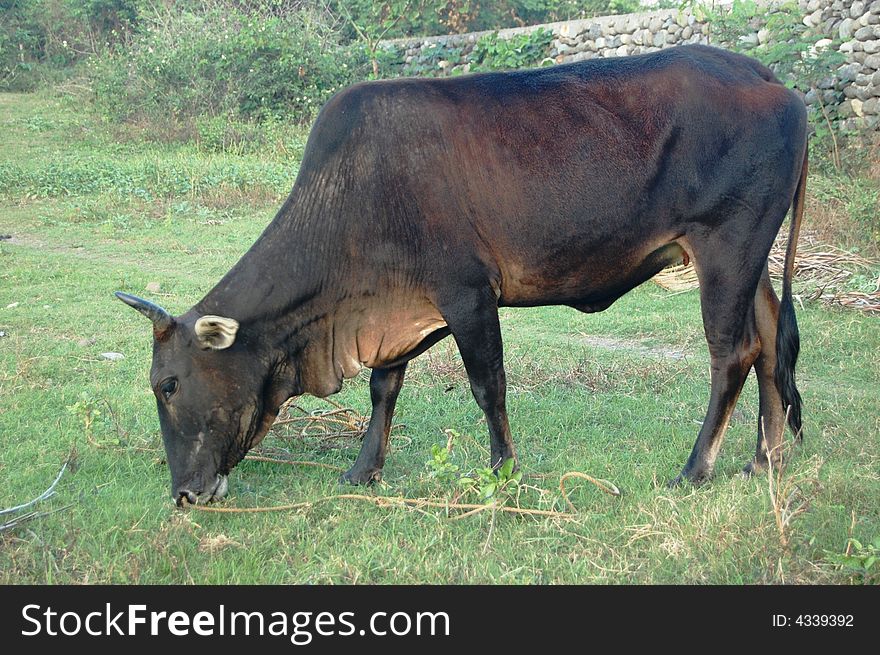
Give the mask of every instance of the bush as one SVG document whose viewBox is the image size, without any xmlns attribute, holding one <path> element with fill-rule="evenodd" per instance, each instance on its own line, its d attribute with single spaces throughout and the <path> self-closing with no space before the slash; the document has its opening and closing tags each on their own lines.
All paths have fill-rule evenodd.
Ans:
<svg viewBox="0 0 880 655">
<path fill-rule="evenodd" d="M 410 37 L 493 30 L 601 15 L 627 13 L 638 9 L 640 0 L 327 0 L 327 10 L 343 19 L 342 30 L 348 40 Z"/>
<path fill-rule="evenodd" d="M 127 49 L 117 52 L 107 51 L 91 63 L 91 72 L 97 103 L 104 112 L 117 120 L 143 115 L 176 119 L 206 115 L 212 116 L 225 115 L 261 120 L 271 116 L 302 122 L 308 121 L 331 94 L 354 81 L 365 78 L 370 68 L 369 58 L 362 48 L 341 46 L 336 33 L 313 12 L 302 10 L 282 15 L 257 15 L 215 5 L 197 13 L 184 10 L 169 16 L 142 19 L 140 29 Z"/>
<path fill-rule="evenodd" d="M 77 64 L 99 51 L 126 42 L 137 20 L 138 13 L 136 0 L 0 0 L 0 90 L 17 91 L 30 90 L 48 81 L 56 81 L 68 76 Z"/>
<path fill-rule="evenodd" d="M 541 27 L 527 34 L 517 34 L 509 38 L 500 38 L 497 32 L 481 37 L 475 45 L 471 58 L 472 62 L 471 71 L 508 70 L 534 66 L 541 63 L 545 60 L 549 46 L 554 38 L 553 33 Z"/>
</svg>

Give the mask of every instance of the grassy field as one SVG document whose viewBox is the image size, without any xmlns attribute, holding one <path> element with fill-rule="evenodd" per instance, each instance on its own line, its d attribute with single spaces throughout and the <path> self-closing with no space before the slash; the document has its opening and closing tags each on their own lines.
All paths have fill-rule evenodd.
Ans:
<svg viewBox="0 0 880 655">
<path fill-rule="evenodd" d="M 284 513 L 210 514 L 174 509 L 152 394 L 148 386 L 151 340 L 148 322 L 112 297 L 117 288 L 153 298 L 175 313 L 188 309 L 225 273 L 267 224 L 295 177 L 305 134 L 293 131 L 263 154 L 210 154 L 193 145 L 162 145 L 127 139 L 115 142 L 112 130 L 68 102 L 45 96 L 0 95 L 0 236 L 0 292 L 0 508 L 32 499 L 50 484 L 71 450 L 75 456 L 52 498 L 38 507 L 55 512 L 0 533 L 0 583 L 877 583 L 879 572 L 837 563 L 852 537 L 863 544 L 849 553 L 869 557 L 869 543 L 880 536 L 880 319 L 809 302 L 798 312 L 803 344 L 798 376 L 804 399 L 806 436 L 785 470 L 780 510 L 796 512 L 781 537 L 766 476 L 745 480 L 737 474 L 755 448 L 758 392 L 753 377 L 747 384 L 710 485 L 666 489 L 690 450 L 708 398 L 708 362 L 696 291 L 673 295 L 649 283 L 602 313 L 588 316 L 565 308 L 503 311 L 511 419 L 525 477 L 507 505 L 565 511 L 557 483 L 564 472 L 579 471 L 614 482 L 623 493 L 614 498 L 585 483 L 570 485 L 577 515 L 572 519 L 482 513 L 454 521 L 441 509 L 410 509 L 339 500 Z M 443 342 L 413 363 L 398 404 L 397 428 L 383 482 L 364 494 L 451 500 L 459 486 L 430 475 L 431 447 L 454 435 L 451 460 L 463 473 L 486 465 L 488 437 L 452 343 Z M 247 461 L 233 470 L 226 507 L 245 507 L 297 503 L 339 493 L 334 471 Z M 348 467 L 359 444 L 269 435 L 265 446 L 290 458 Z M 335 400 L 366 414 L 370 410 L 366 376 L 349 382 Z M 106 351 L 125 354 L 118 362 L 101 358 Z M 322 407 L 321 401 L 303 399 L 306 408 Z"/>
</svg>

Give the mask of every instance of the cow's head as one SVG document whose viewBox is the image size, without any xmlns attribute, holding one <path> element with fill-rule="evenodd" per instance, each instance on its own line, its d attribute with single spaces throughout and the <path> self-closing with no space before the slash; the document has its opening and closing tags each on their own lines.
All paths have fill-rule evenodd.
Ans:
<svg viewBox="0 0 880 655">
<path fill-rule="evenodd" d="M 227 493 L 227 473 L 243 458 L 247 451 L 265 436 L 281 405 L 294 391 L 280 373 L 280 360 L 266 349 L 256 335 L 241 335 L 237 320 L 220 316 L 200 315 L 194 310 L 175 318 L 156 304 L 117 291 L 117 297 L 149 318 L 153 324 L 154 344 L 150 383 L 156 398 L 163 439 L 172 480 L 172 495 L 178 505 L 202 503 L 221 498 Z"/>
</svg>

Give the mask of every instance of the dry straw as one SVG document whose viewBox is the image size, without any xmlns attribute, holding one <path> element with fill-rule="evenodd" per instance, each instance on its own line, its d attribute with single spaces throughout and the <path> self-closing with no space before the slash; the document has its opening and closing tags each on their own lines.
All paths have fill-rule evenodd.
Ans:
<svg viewBox="0 0 880 655">
<path fill-rule="evenodd" d="M 313 410 L 308 410 L 295 403 L 296 399 L 292 399 L 283 405 L 279 413 L 279 418 L 273 426 L 273 431 L 283 427 L 285 435 L 303 438 L 309 438 L 323 440 L 335 440 L 359 438 L 364 432 L 368 424 L 368 418 L 351 408 L 345 407 L 330 399 L 322 399 L 331 407 Z"/>
<path fill-rule="evenodd" d="M 846 289 L 846 283 L 855 275 L 876 270 L 880 263 L 869 260 L 859 255 L 831 245 L 820 243 L 814 234 L 805 233 L 799 238 L 795 269 L 795 278 L 814 287 L 813 292 L 805 295 L 804 300 L 819 300 L 823 302 L 870 313 L 880 313 L 880 278 L 872 292 L 857 291 Z M 674 292 L 681 292 L 697 288 L 699 284 L 694 266 L 692 262 L 687 265 L 680 264 L 666 268 L 654 277 L 653 281 L 660 286 Z M 778 280 L 783 274 L 787 236 L 781 234 L 774 244 L 768 258 L 770 276 Z"/>
</svg>

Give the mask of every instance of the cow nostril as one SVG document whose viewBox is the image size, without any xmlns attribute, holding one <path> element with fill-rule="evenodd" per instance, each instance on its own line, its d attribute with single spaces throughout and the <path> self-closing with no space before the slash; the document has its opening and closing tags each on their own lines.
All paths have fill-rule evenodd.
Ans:
<svg viewBox="0 0 880 655">
<path fill-rule="evenodd" d="M 194 505 L 198 503 L 198 496 L 193 492 L 187 489 L 183 489 L 178 492 L 178 497 L 176 503 L 178 507 L 183 507 L 187 503 Z"/>
</svg>

